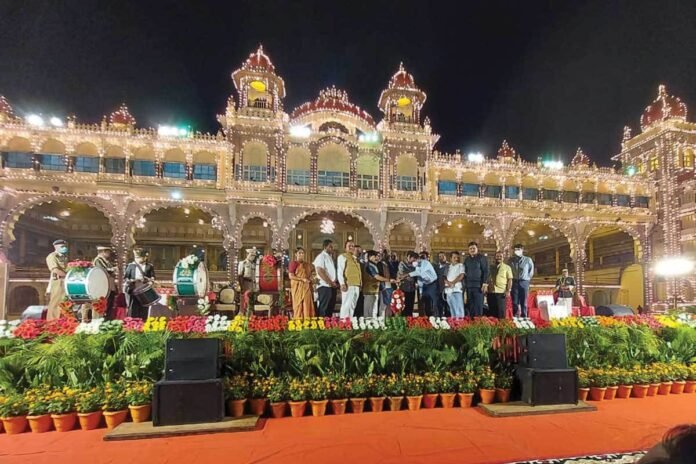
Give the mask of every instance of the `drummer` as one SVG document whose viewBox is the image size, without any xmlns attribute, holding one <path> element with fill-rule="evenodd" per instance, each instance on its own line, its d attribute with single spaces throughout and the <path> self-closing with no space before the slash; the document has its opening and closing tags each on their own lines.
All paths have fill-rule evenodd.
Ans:
<svg viewBox="0 0 696 464">
<path fill-rule="evenodd" d="M 66 271 L 66 267 L 68 260 L 68 246 L 65 240 L 60 239 L 53 242 L 54 251 L 47 256 L 46 260 L 47 266 L 50 272 L 50 277 L 47 292 L 50 295 L 49 300 L 47 314 L 47 320 L 59 319 L 61 317 L 60 304 L 64 301 L 66 296 L 64 282 Z"/>
<path fill-rule="evenodd" d="M 253 293 L 258 291 L 258 287 L 256 275 L 256 271 L 257 265 L 256 261 L 258 256 L 256 247 L 247 249 L 246 250 L 247 255 L 245 259 L 239 262 L 237 270 L 239 284 L 242 296 L 242 302 L 240 310 L 241 313 L 246 313 L 250 310 L 245 302 L 244 295 L 247 291 Z M 253 307 L 253 302 L 251 296 L 247 303 Z"/>
<path fill-rule="evenodd" d="M 155 277 L 154 267 L 148 262 L 149 254 L 147 251 L 140 249 L 134 249 L 134 261 L 127 265 L 124 275 L 124 291 L 128 298 L 128 316 L 135 318 L 140 318 L 144 320 L 148 318 L 149 307 L 142 305 L 132 294 L 138 283 L 154 281 Z"/>
<path fill-rule="evenodd" d="M 112 252 L 112 248 L 107 246 L 97 246 L 97 255 L 93 261 L 93 265 L 102 269 L 107 273 L 109 282 L 109 292 L 107 296 L 107 306 L 105 316 L 105 320 L 111 320 L 115 317 L 114 310 L 114 300 L 117 293 L 116 274 L 116 266 L 111 262 Z"/>
</svg>

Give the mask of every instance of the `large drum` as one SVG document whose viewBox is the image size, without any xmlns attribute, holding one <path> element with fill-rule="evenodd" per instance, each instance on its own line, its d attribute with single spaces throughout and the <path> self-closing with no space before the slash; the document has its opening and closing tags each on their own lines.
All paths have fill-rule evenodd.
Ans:
<svg viewBox="0 0 696 464">
<path fill-rule="evenodd" d="M 192 269 L 180 263 L 175 268 L 173 276 L 173 282 L 178 295 L 182 297 L 196 297 L 203 298 L 207 294 L 209 286 L 208 272 L 204 263 L 200 262 L 197 267 Z"/>
<path fill-rule="evenodd" d="M 89 268 L 74 268 L 68 271 L 64 283 L 66 294 L 71 301 L 76 302 L 91 302 L 108 296 L 110 286 L 109 277 L 104 269 L 97 267 L 91 267 Z"/>
<path fill-rule="evenodd" d="M 150 306 L 156 303 L 161 297 L 153 287 L 152 283 L 138 282 L 132 292 L 132 297 L 136 299 L 142 306 Z"/>
</svg>

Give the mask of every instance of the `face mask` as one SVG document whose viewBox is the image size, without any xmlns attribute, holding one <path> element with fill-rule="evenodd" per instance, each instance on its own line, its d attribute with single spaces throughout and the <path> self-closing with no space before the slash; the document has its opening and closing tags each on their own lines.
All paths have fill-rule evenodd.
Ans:
<svg viewBox="0 0 696 464">
<path fill-rule="evenodd" d="M 60 248 L 59 246 L 58 252 L 61 254 L 67 254 L 68 252 L 68 247 L 66 246 L 61 246 Z"/>
<path fill-rule="evenodd" d="M 517 249 L 519 250 L 514 250 L 514 254 L 519 257 L 523 256 L 523 250 Z"/>
</svg>

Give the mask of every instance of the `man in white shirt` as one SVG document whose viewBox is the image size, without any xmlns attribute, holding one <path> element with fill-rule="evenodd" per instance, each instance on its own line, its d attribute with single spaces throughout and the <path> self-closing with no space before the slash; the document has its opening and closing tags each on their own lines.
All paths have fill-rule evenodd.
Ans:
<svg viewBox="0 0 696 464">
<path fill-rule="evenodd" d="M 323 240 L 323 250 L 315 259 L 313 263 L 319 280 L 317 290 L 318 296 L 317 315 L 321 317 L 332 317 L 336 302 L 337 290 L 338 285 L 336 281 L 336 269 L 332 255 L 334 250 L 333 243 L 330 239 Z"/>
<path fill-rule="evenodd" d="M 446 297 L 450 312 L 452 317 L 457 318 L 465 317 L 463 300 L 462 281 L 464 278 L 464 267 L 460 260 L 460 253 L 454 250 L 450 255 L 450 262 L 444 284 Z"/>
<path fill-rule="evenodd" d="M 427 252 L 422 252 L 420 256 L 413 252 L 409 252 L 408 255 L 409 262 L 416 262 L 415 270 L 408 275 L 418 278 L 418 284 L 421 289 L 419 304 L 419 316 L 433 316 L 440 317 L 439 310 L 437 303 L 437 274 L 433 266 L 429 261 Z"/>
<path fill-rule="evenodd" d="M 345 252 L 338 257 L 337 264 L 337 275 L 341 290 L 342 297 L 340 313 L 340 318 L 346 318 L 353 317 L 359 299 L 362 286 L 362 268 L 358 259 L 355 255 L 355 245 L 353 241 L 348 240 L 345 244 Z"/>
</svg>

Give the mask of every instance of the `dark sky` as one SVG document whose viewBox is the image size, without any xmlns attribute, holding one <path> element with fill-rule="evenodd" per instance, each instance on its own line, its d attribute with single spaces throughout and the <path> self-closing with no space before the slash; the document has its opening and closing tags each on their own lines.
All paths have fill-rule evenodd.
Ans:
<svg viewBox="0 0 696 464">
<path fill-rule="evenodd" d="M 230 75 L 261 42 L 287 84 L 286 112 L 315 97 L 320 89 L 333 83 L 347 90 L 352 101 L 380 119 L 377 98 L 402 59 L 428 97 L 424 111 L 430 117 L 435 131 L 443 136 L 437 147 L 443 150 L 481 151 L 493 155 L 504 137 L 528 160 L 544 154 L 556 154 L 568 161 L 579 145 L 602 165 L 618 150 L 623 125 L 630 124 L 636 131 L 641 111 L 655 96 L 658 83 L 667 83 L 669 91 L 696 108 L 696 1 L 537 1 L 533 0 L 440 2 L 436 1 L 276 1 L 30 0 L 0 0 L 0 90 L 21 114 L 27 111 L 77 115 L 79 120 L 96 122 L 125 100 L 141 126 L 155 126 L 159 123 L 187 123 L 202 131 L 217 131 L 215 115 L 221 112 L 233 87 Z"/>
</svg>

